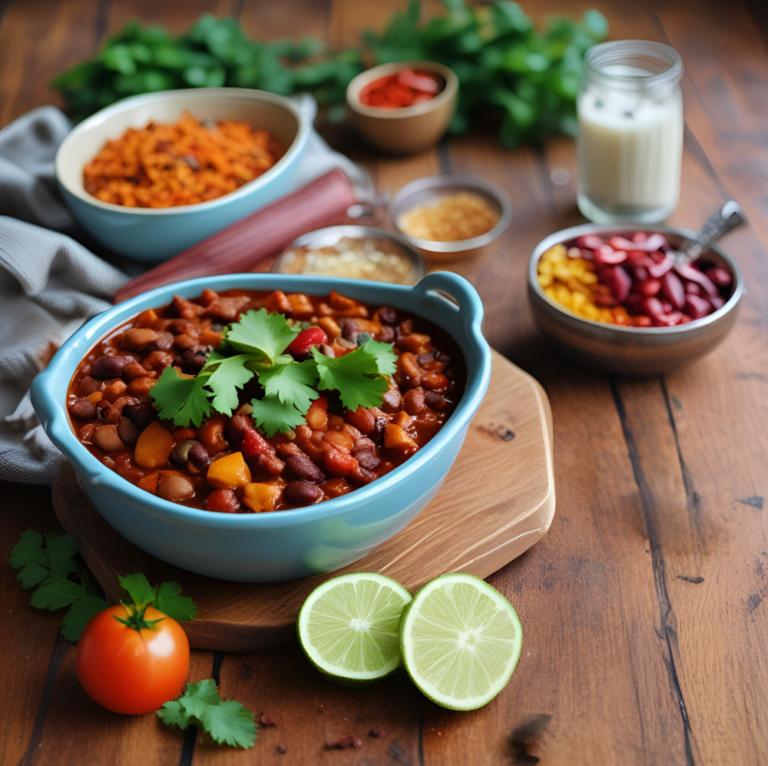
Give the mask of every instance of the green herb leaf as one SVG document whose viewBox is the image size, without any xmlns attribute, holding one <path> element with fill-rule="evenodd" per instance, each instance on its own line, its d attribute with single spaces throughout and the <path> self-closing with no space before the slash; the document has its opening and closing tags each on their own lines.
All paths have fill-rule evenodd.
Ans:
<svg viewBox="0 0 768 766">
<path fill-rule="evenodd" d="M 252 400 L 253 411 L 252 415 L 258 427 L 262 428 L 267 437 L 274 436 L 278 431 L 284 433 L 304 423 L 304 415 L 292 405 L 282 403 L 275 397 L 266 397 L 261 400 L 256 399 Z"/>
<path fill-rule="evenodd" d="M 97 614 L 107 608 L 108 604 L 103 598 L 92 594 L 84 594 L 74 602 L 62 621 L 61 628 L 61 633 L 65 639 L 74 642 L 78 640 L 88 622 Z"/>
<path fill-rule="evenodd" d="M 206 730 L 215 742 L 247 749 L 254 745 L 258 730 L 253 712 L 237 701 L 229 700 L 207 709 L 202 717 L 202 721 Z"/>
<path fill-rule="evenodd" d="M 374 350 L 371 354 L 365 351 L 366 345 L 339 358 L 331 358 L 324 355 L 315 347 L 311 350 L 317 365 L 320 381 L 320 388 L 325 390 L 334 389 L 339 391 L 342 403 L 348 409 L 355 410 L 361 407 L 381 406 L 383 394 L 388 390 L 389 383 L 379 372 L 379 364 L 388 365 L 386 358 L 379 359 L 379 353 Z"/>
<path fill-rule="evenodd" d="M 244 365 L 252 358 L 248 355 L 242 354 L 231 357 L 226 357 L 216 363 L 216 367 L 211 374 L 205 385 L 215 395 L 211 403 L 214 409 L 225 414 L 229 414 L 238 407 L 238 390 L 251 380 L 255 373 Z"/>
<path fill-rule="evenodd" d="M 231 327 L 227 335 L 227 341 L 237 349 L 248 354 L 261 355 L 273 363 L 286 349 L 297 335 L 287 322 L 285 316 L 278 313 L 270 314 L 263 308 L 256 311 L 252 310 L 242 315 L 239 321 Z"/>
<path fill-rule="evenodd" d="M 30 605 L 36 608 L 43 609 L 55 610 L 71 604 L 84 595 L 83 587 L 79 584 L 60 576 L 52 576 L 43 582 L 33 593 L 30 599 Z"/>
<path fill-rule="evenodd" d="M 149 604 L 153 604 L 157 596 L 157 590 L 151 586 L 146 577 L 143 573 L 135 573 L 119 577 L 119 582 L 122 588 L 127 591 L 132 603 L 139 607 Z"/>
<path fill-rule="evenodd" d="M 17 579 L 23 589 L 29 589 L 39 584 L 52 575 L 50 570 L 35 561 L 31 561 L 23 567 L 17 575 Z"/>
<path fill-rule="evenodd" d="M 67 575 L 81 571 L 82 567 L 74 558 L 77 554 L 78 550 L 77 545 L 72 537 L 67 534 L 60 536 L 56 536 L 49 534 L 45 534 L 46 548 L 49 556 L 51 573 L 56 576 L 66 577 Z"/>
<path fill-rule="evenodd" d="M 196 717 L 201 720 L 208 707 L 220 704 L 222 700 L 218 692 L 214 679 L 208 679 L 197 683 L 188 683 L 185 694 L 178 700 L 187 714 Z"/>
<path fill-rule="evenodd" d="M 158 588 L 154 606 L 160 611 L 169 617 L 178 621 L 186 621 L 193 620 L 197 612 L 197 608 L 191 598 L 180 596 L 181 587 L 178 582 L 173 581 L 162 583 Z"/>
<path fill-rule="evenodd" d="M 175 700 L 165 703 L 161 709 L 157 711 L 157 715 L 165 725 L 173 727 L 174 726 L 183 730 L 187 729 L 190 722 L 190 717 L 179 701 Z"/>
<path fill-rule="evenodd" d="M 9 562 L 12 568 L 16 569 L 20 569 L 30 562 L 34 562 L 46 568 L 50 568 L 50 563 L 48 555 L 43 549 L 43 539 L 42 535 L 35 531 L 29 530 L 22 533 L 19 541 L 12 549 L 9 556 Z"/>
<path fill-rule="evenodd" d="M 369 341 L 362 346 L 356 353 L 362 353 L 370 357 L 379 374 L 391 376 L 396 372 L 397 366 L 397 355 L 393 351 L 392 345 L 376 341 Z"/>
<path fill-rule="evenodd" d="M 318 398 L 318 393 L 315 387 L 318 380 L 317 366 L 314 360 L 307 360 L 300 363 L 293 363 L 276 366 L 260 374 L 259 381 L 264 388 L 267 398 L 278 398 L 284 405 L 293 405 L 301 414 L 306 414 L 312 401 Z"/>
<path fill-rule="evenodd" d="M 177 369 L 173 367 L 166 367 L 155 385 L 150 391 L 150 395 L 160 418 L 170 420 L 177 426 L 188 426 L 193 423 L 198 428 L 202 423 L 203 419 L 211 413 L 211 404 L 207 397 L 204 387 L 209 380 L 208 376 L 188 377 L 181 377 Z"/>
</svg>

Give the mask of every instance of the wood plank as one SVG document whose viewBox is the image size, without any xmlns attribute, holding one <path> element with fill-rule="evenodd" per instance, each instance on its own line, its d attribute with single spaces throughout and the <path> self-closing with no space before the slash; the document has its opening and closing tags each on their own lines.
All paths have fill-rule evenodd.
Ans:
<svg viewBox="0 0 768 766">
<path fill-rule="evenodd" d="M 3 522 L 0 526 L 0 613 L 2 617 L 2 639 L 0 645 L 0 764 L 26 763 L 29 752 L 37 747 L 52 687 L 69 643 L 58 636 L 63 611 L 53 613 L 32 608 L 29 604 L 30 592 L 22 590 L 16 579 L 16 572 L 6 563 L 11 549 L 17 543 L 22 532 L 29 529 L 43 532 L 63 533 L 50 504 L 50 489 L 2 482 L 0 488 L 3 499 Z"/>
<path fill-rule="evenodd" d="M 413 592 L 433 578 L 448 572 L 461 571 L 485 577 L 520 555 L 545 534 L 554 516 L 555 504 L 551 449 L 552 436 L 549 406 L 539 384 L 499 355 L 495 354 L 490 388 L 469 430 L 464 447 L 437 497 L 403 530 L 361 560 L 336 571 L 335 575 L 351 571 L 379 572 L 393 578 Z M 78 543 L 82 555 L 113 603 L 121 597 L 119 575 L 143 570 L 151 582 L 180 581 L 185 594 L 193 598 L 199 610 L 196 620 L 186 626 L 192 647 L 228 651 L 249 651 L 295 643 L 295 621 L 307 594 L 333 574 L 318 575 L 288 582 L 257 584 L 223 582 L 174 568 L 131 545 L 104 521 L 81 490 L 70 467 L 63 468 L 52 493 L 58 518 Z M 472 502 L 468 506 L 466 487 L 473 483 Z"/>
</svg>

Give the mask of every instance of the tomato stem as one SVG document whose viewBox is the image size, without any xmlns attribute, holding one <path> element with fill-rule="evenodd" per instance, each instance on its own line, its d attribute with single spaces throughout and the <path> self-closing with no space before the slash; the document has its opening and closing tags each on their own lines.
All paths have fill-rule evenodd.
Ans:
<svg viewBox="0 0 768 766">
<path fill-rule="evenodd" d="M 149 603 L 142 606 L 138 606 L 134 604 L 123 601 L 122 603 L 128 613 L 128 618 L 123 618 L 113 614 L 114 618 L 128 627 L 139 631 L 143 629 L 148 629 L 157 630 L 156 625 L 165 618 L 160 618 L 156 620 L 146 620 L 144 616 Z"/>
</svg>

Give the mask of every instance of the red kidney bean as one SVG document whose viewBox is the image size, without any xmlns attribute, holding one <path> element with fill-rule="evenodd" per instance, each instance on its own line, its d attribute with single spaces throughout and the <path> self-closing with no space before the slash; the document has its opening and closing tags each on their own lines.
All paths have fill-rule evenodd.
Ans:
<svg viewBox="0 0 768 766">
<path fill-rule="evenodd" d="M 662 305 L 664 313 L 667 314 L 673 311 L 674 307 L 672 303 L 666 299 L 662 299 Z"/>
<path fill-rule="evenodd" d="M 638 244 L 645 242 L 648 238 L 648 236 L 645 232 L 639 231 L 633 234 L 631 238 L 633 243 Z"/>
<path fill-rule="evenodd" d="M 175 339 L 173 334 L 169 332 L 161 332 L 158 336 L 147 348 L 147 350 L 152 351 L 158 350 L 159 351 L 168 351 L 173 347 Z"/>
<path fill-rule="evenodd" d="M 394 343 L 396 336 L 394 328 L 388 325 L 383 325 L 381 330 L 378 334 L 378 341 L 385 343 Z"/>
<path fill-rule="evenodd" d="M 118 434 L 122 440 L 127 444 L 132 445 L 136 444 L 141 433 L 140 429 L 136 425 L 133 421 L 124 416 L 119 419 L 117 427 Z"/>
<path fill-rule="evenodd" d="M 101 382 L 90 376 L 86 376 L 78 383 L 78 393 L 82 396 L 86 397 L 91 394 L 99 390 L 101 385 Z"/>
<path fill-rule="evenodd" d="M 614 249 L 625 250 L 642 250 L 646 252 L 651 252 L 659 249 L 667 244 L 666 238 L 662 234 L 654 233 L 649 236 L 644 240 L 639 242 L 634 240 L 630 240 L 624 237 L 618 236 L 614 236 L 610 238 L 609 243 Z"/>
<path fill-rule="evenodd" d="M 298 479 L 313 483 L 322 483 L 326 477 L 322 470 L 304 454 L 296 454 L 285 457 L 285 464 L 289 472 Z"/>
<path fill-rule="evenodd" d="M 425 392 L 423 388 L 416 388 L 408 391 L 403 398 L 403 404 L 406 412 L 410 415 L 418 415 L 425 407 Z"/>
<path fill-rule="evenodd" d="M 649 279 L 650 277 L 649 273 L 647 268 L 643 266 L 636 266 L 631 268 L 631 272 L 632 276 L 635 281 L 643 282 Z"/>
<path fill-rule="evenodd" d="M 657 279 L 649 279 L 643 282 L 636 283 L 638 288 L 637 292 L 642 296 L 647 297 L 652 297 L 657 295 L 662 288 L 662 282 Z"/>
<path fill-rule="evenodd" d="M 733 281 L 732 276 L 728 270 L 722 267 L 715 266 L 706 270 L 705 273 L 714 284 L 720 287 L 729 287 Z"/>
<path fill-rule="evenodd" d="M 685 304 L 685 292 L 683 284 L 678 276 L 672 271 L 668 271 L 662 278 L 660 283 L 662 295 L 678 310 L 682 309 Z"/>
<path fill-rule="evenodd" d="M 614 307 L 619 305 L 619 301 L 611 295 L 598 294 L 593 296 L 593 300 L 596 305 L 603 307 Z"/>
<path fill-rule="evenodd" d="M 207 359 L 206 355 L 190 348 L 184 350 L 181 355 L 181 367 L 183 372 L 187 374 L 195 374 L 201 370 Z"/>
<path fill-rule="evenodd" d="M 359 329 L 357 324 L 353 318 L 349 317 L 343 317 L 339 319 L 339 325 L 342 331 L 342 338 L 356 344 L 357 338 L 361 331 Z"/>
<path fill-rule="evenodd" d="M 252 430 L 251 424 L 246 416 L 242 415 L 235 415 L 229 419 L 224 430 L 224 437 L 234 449 L 239 449 L 242 441 L 247 431 Z"/>
<path fill-rule="evenodd" d="M 363 449 L 354 449 L 351 454 L 358 462 L 362 468 L 371 471 L 377 468 L 380 464 L 381 460 L 372 449 L 367 448 Z"/>
<path fill-rule="evenodd" d="M 192 497 L 195 492 L 192 483 L 185 477 L 171 473 L 161 472 L 158 483 L 157 490 L 157 495 L 166 500 L 177 503 Z"/>
<path fill-rule="evenodd" d="M 674 265 L 674 259 L 660 253 L 662 259 L 653 259 L 654 262 L 648 266 L 648 271 L 651 276 L 655 278 L 659 278 L 670 271 Z"/>
<path fill-rule="evenodd" d="M 285 469 L 285 463 L 281 460 L 273 453 L 262 453 L 257 456 L 255 461 L 258 467 L 261 468 L 272 476 L 278 476 Z"/>
<path fill-rule="evenodd" d="M 86 419 L 90 419 L 96 416 L 96 409 L 95 405 L 83 397 L 82 399 L 75 399 L 68 404 L 68 408 L 71 414 L 75 417 Z"/>
<path fill-rule="evenodd" d="M 230 489 L 215 489 L 208 497 L 206 501 L 206 509 L 210 511 L 222 513 L 238 513 L 241 509 L 241 503 L 234 491 Z"/>
<path fill-rule="evenodd" d="M 443 409 L 447 406 L 447 402 L 445 398 L 442 394 L 435 392 L 428 392 L 425 396 L 425 402 L 428 407 L 436 411 L 439 411 Z"/>
<path fill-rule="evenodd" d="M 387 325 L 396 325 L 398 317 L 397 312 L 392 308 L 387 306 L 379 308 L 378 313 L 378 317 L 382 324 Z"/>
<path fill-rule="evenodd" d="M 710 313 L 711 305 L 705 298 L 691 294 L 687 294 L 684 307 L 684 312 L 693 319 L 698 319 Z"/>
<path fill-rule="evenodd" d="M 302 455 L 304 454 L 299 446 L 293 442 L 276 444 L 275 450 L 278 456 L 284 459 L 293 455 Z"/>
<path fill-rule="evenodd" d="M 100 356 L 94 363 L 91 372 L 91 377 L 103 380 L 120 377 L 125 366 L 130 363 L 137 362 L 133 356 Z"/>
<path fill-rule="evenodd" d="M 725 302 L 723 298 L 719 296 L 710 296 L 709 301 L 712 305 L 713 309 L 717 310 L 723 306 Z"/>
<path fill-rule="evenodd" d="M 206 448 L 200 441 L 195 441 L 190 447 L 187 454 L 188 456 L 188 461 L 202 472 L 209 466 L 211 460 Z"/>
<path fill-rule="evenodd" d="M 94 436 L 94 444 L 105 452 L 114 452 L 124 450 L 128 447 L 119 436 L 115 425 L 103 425 L 98 427 Z"/>
<path fill-rule="evenodd" d="M 374 442 L 370 439 L 366 437 L 361 437 L 355 441 L 353 450 L 375 450 L 376 446 Z"/>
<path fill-rule="evenodd" d="M 662 302 L 657 297 L 648 297 L 641 300 L 640 307 L 641 311 L 652 319 L 656 320 L 665 314 Z"/>
<path fill-rule="evenodd" d="M 652 263 L 648 255 L 645 251 L 637 250 L 630 250 L 627 254 L 627 262 L 632 266 L 641 266 L 646 267 Z"/>
<path fill-rule="evenodd" d="M 675 264 L 675 269 L 680 276 L 700 285 L 707 294 L 711 296 L 719 294 L 717 288 L 710 279 L 695 266 L 687 263 Z"/>
<path fill-rule="evenodd" d="M 319 487 L 306 481 L 301 480 L 289 482 L 285 487 L 283 494 L 288 501 L 295 505 L 302 506 L 310 505 L 321 501 L 324 496 L 323 490 Z"/>
<path fill-rule="evenodd" d="M 603 244 L 594 253 L 594 259 L 596 263 L 604 265 L 615 265 L 621 263 L 626 260 L 627 252 L 622 250 L 616 251 L 609 245 Z"/>
<path fill-rule="evenodd" d="M 686 294 L 692 294 L 701 296 L 703 292 L 701 286 L 694 282 L 686 280 L 684 282 L 684 289 Z"/>
<path fill-rule="evenodd" d="M 139 429 L 143 430 L 155 419 L 156 415 L 155 411 L 152 405 L 146 402 L 135 404 L 127 404 L 122 411 L 122 415 L 126 416 L 136 424 Z"/>
<path fill-rule="evenodd" d="M 360 464 L 355 472 L 349 476 L 349 480 L 356 485 L 365 485 L 370 483 L 377 478 L 376 474 L 372 471 L 365 468 Z"/>
<path fill-rule="evenodd" d="M 582 235 L 576 239 L 576 244 L 579 248 L 593 250 L 597 249 L 604 243 L 601 237 L 595 234 L 590 234 L 588 235 Z"/>
<path fill-rule="evenodd" d="M 626 270 L 619 265 L 607 268 L 601 272 L 601 279 L 609 288 L 613 297 L 620 303 L 625 301 L 630 292 L 632 281 Z"/>
<path fill-rule="evenodd" d="M 382 409 L 386 412 L 393 413 L 398 411 L 401 405 L 402 397 L 398 389 L 394 388 L 390 388 L 383 396 L 383 400 Z"/>
</svg>

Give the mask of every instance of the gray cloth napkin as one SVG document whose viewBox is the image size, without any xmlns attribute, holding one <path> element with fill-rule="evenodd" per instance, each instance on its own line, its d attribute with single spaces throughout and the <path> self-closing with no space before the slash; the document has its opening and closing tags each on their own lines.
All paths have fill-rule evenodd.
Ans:
<svg viewBox="0 0 768 766">
<path fill-rule="evenodd" d="M 54 164 L 55 152 L 72 127 L 67 118 L 53 106 L 37 108 L 0 130 L 0 479 L 52 485 L 63 457 L 46 436 L 32 408 L 28 392 L 32 379 L 45 365 L 53 352 L 87 319 L 109 307 L 112 294 L 130 278 L 119 269 L 100 258 L 69 236 L 83 235 L 56 191 Z M 295 181 L 296 188 L 337 166 L 348 174 L 360 201 L 373 199 L 373 186 L 367 172 L 333 150 L 313 131 Z M 307 120 L 313 120 L 318 108 L 313 98 L 305 94 L 292 99 Z"/>
</svg>

